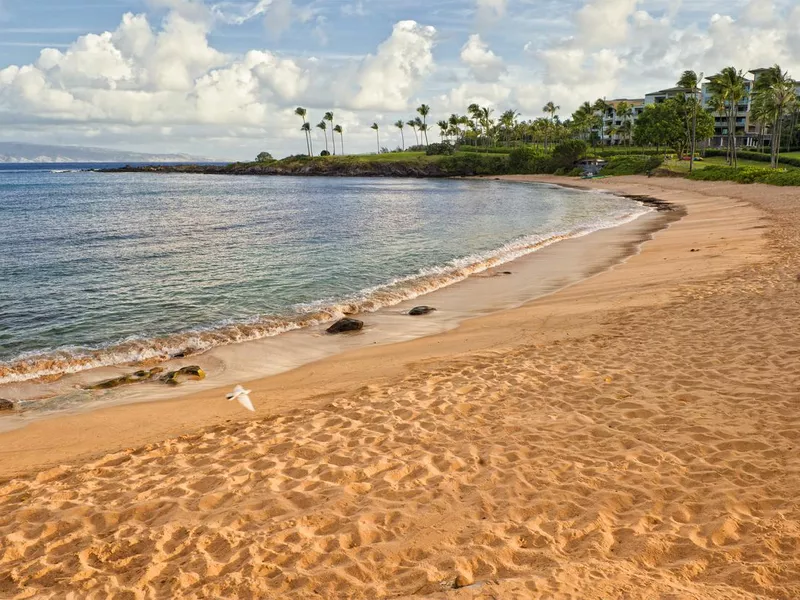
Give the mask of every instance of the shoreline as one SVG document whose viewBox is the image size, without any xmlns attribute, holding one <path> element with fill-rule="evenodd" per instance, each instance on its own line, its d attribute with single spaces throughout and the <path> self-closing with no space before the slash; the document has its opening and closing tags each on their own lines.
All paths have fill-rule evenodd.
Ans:
<svg viewBox="0 0 800 600">
<path fill-rule="evenodd" d="M 667 204 L 644 196 L 627 198 L 653 211 L 635 216 L 618 224 L 564 237 L 555 235 L 516 258 L 506 259 L 435 289 L 374 310 L 354 313 L 367 324 L 361 334 L 332 337 L 323 335 L 323 330 L 331 323 L 325 321 L 272 335 L 219 345 L 180 358 L 151 360 L 93 367 L 63 374 L 49 382 L 47 377 L 0 384 L 0 396 L 22 403 L 23 409 L 14 414 L 0 415 L 0 433 L 20 428 L 43 419 L 57 418 L 125 404 L 173 399 L 278 374 L 353 349 L 375 344 L 390 344 L 433 335 L 454 329 L 465 320 L 515 307 L 551 293 L 611 267 L 636 252 L 636 246 L 683 213 Z M 178 388 L 148 382 L 138 383 L 98 394 L 84 388 L 98 382 L 157 365 L 170 371 L 194 364 L 198 365 L 209 375 L 205 381 L 188 383 Z M 439 310 L 434 317 L 409 319 L 404 314 L 417 303 L 434 303 Z M 513 277 L 501 282 L 505 269 L 514 269 Z M 324 345 L 318 340 L 326 336 Z"/>
<path fill-rule="evenodd" d="M 152 405 L 132 405 L 34 426 L 23 435 L 3 435 L 0 487 L 0 596 L 60 598 L 66 596 L 324 598 L 582 598 L 588 600 L 629 597 L 758 600 L 800 598 L 800 505 L 800 444 L 799 286 L 800 210 L 796 194 L 756 185 L 748 187 L 629 177 L 601 184 L 618 191 L 650 195 L 686 207 L 686 216 L 656 233 L 628 261 L 523 306 L 466 321 L 450 332 L 397 344 L 359 349 L 247 385 L 259 413 L 250 415 L 212 392 Z"/>
<path fill-rule="evenodd" d="M 131 386 L 134 392 L 145 390 L 130 402 L 103 406 L 88 402 L 75 412 L 60 413 L 26 422 L 19 428 L 0 431 L 0 442 L 7 442 L 2 446 L 17 448 L 14 453 L 17 465 L 5 460 L 0 468 L 0 477 L 75 459 L 82 459 L 136 444 L 150 443 L 191 430 L 221 423 L 232 417 L 236 420 L 247 420 L 280 413 L 299 400 L 312 405 L 332 396 L 325 381 L 319 381 L 319 373 L 331 373 L 344 367 L 347 377 L 335 377 L 345 386 L 335 388 L 335 394 L 353 390 L 352 384 L 364 385 L 368 381 L 384 381 L 403 372 L 426 358 L 440 360 L 448 358 L 447 352 L 432 351 L 427 347 L 443 345 L 448 348 L 470 332 L 483 330 L 492 320 L 506 318 L 518 311 L 524 311 L 596 278 L 614 272 L 615 268 L 641 253 L 644 242 L 669 230 L 669 222 L 664 230 L 660 224 L 627 249 L 628 256 L 619 264 L 612 260 L 606 267 L 558 289 L 519 304 L 514 308 L 500 309 L 488 315 L 467 318 L 453 328 L 409 340 L 397 340 L 384 345 L 371 344 L 347 348 L 263 377 L 244 379 L 252 389 L 281 390 L 285 381 L 292 387 L 291 400 L 261 401 L 261 392 L 253 395 L 258 412 L 255 416 L 243 415 L 218 399 L 224 396 L 223 385 L 209 380 L 184 385 L 180 390 L 171 389 L 161 390 L 156 401 L 147 401 L 142 395 L 154 392 L 143 384 Z M 680 209 L 672 215 L 684 219 L 685 207 L 675 199 L 611 188 L 615 194 L 654 197 L 654 204 L 665 203 Z M 562 185 L 559 177 L 506 176 L 502 180 Z M 516 260 L 521 261 L 572 241 L 583 242 L 592 236 L 621 229 L 616 227 L 554 245 Z M 598 182 L 575 182 L 574 187 L 581 189 L 609 189 Z M 403 365 L 398 368 L 386 365 L 396 354 L 403 358 Z M 370 376 L 362 377 L 358 373 L 362 359 L 369 366 Z M 86 442 L 82 433 L 87 430 L 97 433 L 91 442 Z M 111 437 L 99 434 L 111 423 L 115 424 Z M 53 448 L 50 440 L 60 438 L 65 442 L 61 448 Z M 299 382 L 307 381 L 310 376 L 314 379 L 314 386 L 309 389 Z M 507 345 L 501 335 L 491 347 Z M 110 376 L 130 369 L 109 369 Z M 175 365 L 193 364 L 198 359 L 188 359 Z M 0 450 L 0 456 L 9 457 L 11 453 Z M 245 342 L 221 349 L 251 344 Z M 302 332 L 289 332 L 283 336 Z"/>
</svg>

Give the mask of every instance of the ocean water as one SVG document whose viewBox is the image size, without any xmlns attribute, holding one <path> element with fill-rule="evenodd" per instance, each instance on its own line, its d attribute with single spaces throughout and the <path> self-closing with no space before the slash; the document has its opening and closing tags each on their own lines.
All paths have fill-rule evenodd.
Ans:
<svg viewBox="0 0 800 600">
<path fill-rule="evenodd" d="M 375 310 L 424 294 L 557 241 L 627 222 L 649 210 L 636 202 L 608 194 L 537 185 L 484 180 L 363 179 L 135 174 L 108 174 L 80 171 L 78 165 L 0 165 L 0 384 L 114 364 L 202 351 L 219 345 L 277 335 L 285 331 L 327 322 L 344 314 Z"/>
</svg>

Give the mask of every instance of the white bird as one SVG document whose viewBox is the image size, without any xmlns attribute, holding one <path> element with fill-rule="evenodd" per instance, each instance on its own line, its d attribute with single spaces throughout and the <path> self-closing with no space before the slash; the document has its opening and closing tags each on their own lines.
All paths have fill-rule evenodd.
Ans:
<svg viewBox="0 0 800 600">
<path fill-rule="evenodd" d="M 246 390 L 240 385 L 236 385 L 232 393 L 225 395 L 229 401 L 236 399 L 245 409 L 255 413 L 254 407 L 249 397 L 251 390 Z"/>
</svg>

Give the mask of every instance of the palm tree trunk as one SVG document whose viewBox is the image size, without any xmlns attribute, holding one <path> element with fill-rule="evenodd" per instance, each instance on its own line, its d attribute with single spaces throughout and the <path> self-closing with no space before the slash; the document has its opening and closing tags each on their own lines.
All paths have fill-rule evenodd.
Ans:
<svg viewBox="0 0 800 600">
<path fill-rule="evenodd" d="M 378 154 L 380 154 L 380 147 L 379 132 L 380 131 L 376 130 L 376 136 L 377 142 Z"/>
<path fill-rule="evenodd" d="M 343 143 L 343 133 L 340 133 L 340 140 L 341 154 L 344 155 L 345 155 L 345 153 Z"/>
<path fill-rule="evenodd" d="M 405 151 L 404 134 L 403 129 L 400 129 L 401 133 L 402 145 L 403 151 Z"/>
<path fill-rule="evenodd" d="M 772 134 L 771 147 L 771 165 L 772 169 L 777 167 L 776 151 L 780 144 L 780 139 L 778 129 L 778 119 L 776 118 L 773 122 Z"/>
</svg>

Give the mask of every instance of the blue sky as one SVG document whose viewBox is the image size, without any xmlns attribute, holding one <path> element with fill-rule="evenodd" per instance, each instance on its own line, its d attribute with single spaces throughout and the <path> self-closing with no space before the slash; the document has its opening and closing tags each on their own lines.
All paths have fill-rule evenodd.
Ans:
<svg viewBox="0 0 800 600">
<path fill-rule="evenodd" d="M 372 151 L 371 122 L 380 123 L 388 146 L 399 144 L 399 133 L 390 126 L 399 117 L 410 118 L 418 102 L 431 104 L 434 122 L 474 101 L 501 110 L 514 107 L 526 118 L 540 117 L 542 104 L 553 99 L 567 116 L 579 103 L 599 97 L 637 96 L 672 84 L 684 68 L 710 72 L 731 64 L 745 70 L 778 62 L 800 76 L 800 7 L 789 0 L 563 0 L 205 0 L 0 0 L 0 140 L 82 144 L 157 151 L 188 151 L 226 158 L 245 158 L 264 148 L 278 155 L 303 151 L 293 110 L 298 105 L 306 106 L 315 121 L 329 108 L 337 113 L 353 150 Z M 323 132 L 315 130 L 316 142 L 322 144 Z"/>
</svg>

